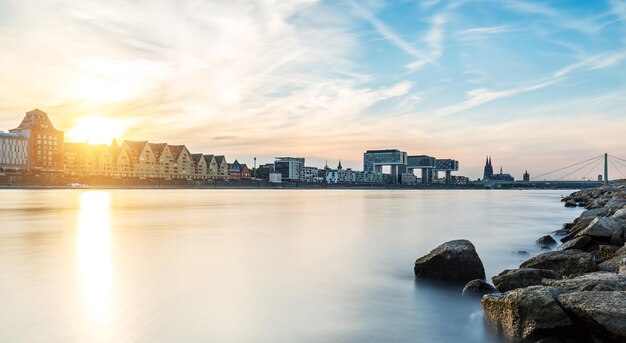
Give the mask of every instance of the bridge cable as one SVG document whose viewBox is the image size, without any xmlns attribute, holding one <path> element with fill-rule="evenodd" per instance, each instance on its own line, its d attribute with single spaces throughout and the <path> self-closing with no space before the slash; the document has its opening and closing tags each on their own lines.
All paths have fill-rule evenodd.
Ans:
<svg viewBox="0 0 626 343">
<path fill-rule="evenodd" d="M 620 168 L 619 168 L 617 164 L 615 164 L 613 160 L 609 160 L 609 161 L 614 168 L 619 172 L 622 177 L 623 178 L 624 178 L 624 174 Z"/>
<path fill-rule="evenodd" d="M 592 170 L 599 165 L 602 161 L 603 160 L 598 160 L 596 161 L 594 160 L 579 168 L 555 180 L 561 180 L 566 177 L 575 173 L 587 167 L 595 162 L 595 165 L 591 168 Z"/>
<path fill-rule="evenodd" d="M 590 161 L 594 161 L 603 157 L 603 155 L 601 155 L 596 157 L 580 162 L 561 168 L 557 169 L 547 173 L 541 174 L 532 178 L 534 180 L 544 176 L 552 174 L 556 172 L 560 171 L 579 165 Z"/>
<path fill-rule="evenodd" d="M 603 161 L 598 161 L 596 164 L 583 175 L 583 178 L 587 178 L 587 177 L 593 170 L 599 166 L 600 162 L 601 162 Z"/>
<path fill-rule="evenodd" d="M 625 167 L 626 167 L 626 162 L 626 161 L 610 155 L 608 156 L 613 159 L 613 161 Z M 621 162 L 621 161 L 625 161 L 625 162 Z"/>
<path fill-rule="evenodd" d="M 626 162 L 626 159 L 624 159 L 611 155 L 608 156 L 611 157 L 615 159 L 620 160 L 624 162 Z"/>
</svg>

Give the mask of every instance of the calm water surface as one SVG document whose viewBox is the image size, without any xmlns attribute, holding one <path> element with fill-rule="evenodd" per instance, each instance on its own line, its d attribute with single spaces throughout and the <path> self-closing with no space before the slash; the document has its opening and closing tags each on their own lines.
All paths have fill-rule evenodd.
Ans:
<svg viewBox="0 0 626 343">
<path fill-rule="evenodd" d="M 580 209 L 565 209 L 558 199 L 568 191 L 503 191 L 251 190 L 35 190 L 1 190 L 0 197 L 0 342 L 464 342 L 498 342 L 484 326 L 479 301 L 460 297 L 459 293 L 415 282 L 412 268 L 415 259 L 448 239 L 467 238 L 474 243 L 484 263 L 488 278 L 529 258 L 513 253 L 521 249 L 536 254 L 533 240 L 579 215 Z"/>
</svg>

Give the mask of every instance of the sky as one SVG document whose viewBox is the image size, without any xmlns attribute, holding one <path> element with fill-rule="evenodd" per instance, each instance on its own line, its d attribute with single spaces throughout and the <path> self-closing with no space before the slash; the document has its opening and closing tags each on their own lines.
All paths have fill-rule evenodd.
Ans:
<svg viewBox="0 0 626 343">
<path fill-rule="evenodd" d="M 274 156 L 304 156 L 308 165 L 323 166 L 327 158 L 332 167 L 341 159 L 343 166 L 362 170 L 362 153 L 369 149 L 395 148 L 412 153 L 460 160 L 460 174 L 480 178 L 487 154 L 492 156 L 494 167 L 519 178 L 525 169 L 536 175 L 606 153 L 626 159 L 626 0 L 575 1 L 469 0 L 443 1 L 323 0 L 194 1 L 172 0 L 97 1 L 49 0 L 0 0 L 0 131 L 16 127 L 27 111 L 38 108 L 48 113 L 55 126 L 66 132 L 67 140 L 95 142 L 112 138 L 186 144 L 192 152 L 225 154 L 228 160 L 272 162 Z"/>
</svg>

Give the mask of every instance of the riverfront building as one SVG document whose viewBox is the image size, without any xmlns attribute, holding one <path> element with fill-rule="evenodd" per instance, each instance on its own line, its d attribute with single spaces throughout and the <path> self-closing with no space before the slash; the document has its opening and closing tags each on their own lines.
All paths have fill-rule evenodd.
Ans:
<svg viewBox="0 0 626 343">
<path fill-rule="evenodd" d="M 390 179 L 391 183 L 395 184 L 402 181 L 402 174 L 413 174 L 415 169 L 421 169 L 421 180 L 423 184 L 430 184 L 438 177 L 438 173 L 442 171 L 445 172 L 446 183 L 451 184 L 452 180 L 451 175 L 451 171 L 458 171 L 459 166 L 458 161 L 451 159 L 439 159 L 425 155 L 418 155 L 410 156 L 405 152 L 395 149 L 387 149 L 385 150 L 369 150 L 364 153 L 364 171 L 369 172 L 382 173 L 383 167 L 386 166 L 390 167 Z M 416 181 L 408 175 L 404 175 L 404 181 L 411 183 Z"/>
<path fill-rule="evenodd" d="M 275 159 L 274 166 L 275 172 L 281 173 L 282 177 L 282 180 L 288 180 L 299 181 L 303 180 L 304 176 L 304 168 L 305 160 L 304 158 L 288 157 L 276 157 Z"/>
<path fill-rule="evenodd" d="M 236 160 L 231 164 L 229 164 L 229 177 L 232 179 L 250 179 L 252 175 L 251 176 L 251 172 L 249 169 L 246 164 L 241 164 Z"/>
<path fill-rule="evenodd" d="M 13 133 L 8 133 L 0 131 L 0 174 L 12 174 L 23 173 L 27 171 L 28 163 L 28 139 Z"/>
<path fill-rule="evenodd" d="M 38 109 L 26 113 L 25 117 L 17 128 L 10 130 L 10 132 L 19 136 L 24 137 L 28 140 L 28 169 L 30 173 L 43 173 L 47 174 L 54 173 L 62 173 L 64 166 L 64 133 L 54 127 L 46 113 Z"/>
</svg>

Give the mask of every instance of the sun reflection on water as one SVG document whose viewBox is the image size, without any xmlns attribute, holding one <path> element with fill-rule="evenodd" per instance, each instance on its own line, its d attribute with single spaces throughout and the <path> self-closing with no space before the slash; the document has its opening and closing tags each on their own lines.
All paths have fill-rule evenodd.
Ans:
<svg viewBox="0 0 626 343">
<path fill-rule="evenodd" d="M 80 195 L 80 207 L 78 233 L 76 238 L 78 275 L 82 296 L 85 318 L 86 329 L 88 334 L 104 339 L 111 316 L 111 289 L 112 283 L 110 209 L 110 193 L 99 191 L 86 191 Z"/>
</svg>

